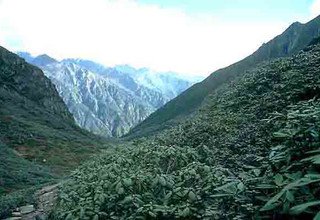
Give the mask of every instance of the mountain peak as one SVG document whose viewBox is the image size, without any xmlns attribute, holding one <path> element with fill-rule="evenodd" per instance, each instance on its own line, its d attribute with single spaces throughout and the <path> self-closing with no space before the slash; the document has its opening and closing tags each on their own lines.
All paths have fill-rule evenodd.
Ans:
<svg viewBox="0 0 320 220">
<path fill-rule="evenodd" d="M 72 63 L 80 66 L 81 67 L 86 69 L 92 72 L 99 73 L 99 74 L 103 74 L 105 71 L 106 67 L 103 65 L 93 61 L 85 59 L 77 58 L 67 58 L 62 60 L 62 63 Z"/>
<path fill-rule="evenodd" d="M 49 64 L 58 62 L 57 60 L 51 57 L 46 54 L 41 54 L 43 55 L 40 55 L 36 57 L 32 60 L 32 64 L 39 66 L 44 66 Z"/>
<path fill-rule="evenodd" d="M 177 119 L 189 115 L 198 110 L 208 96 L 221 86 L 229 82 L 238 76 L 243 75 L 245 72 L 266 61 L 283 57 L 287 57 L 295 54 L 307 47 L 315 38 L 320 37 L 320 15 L 312 20 L 304 24 L 297 22 L 294 23 L 281 34 L 270 41 L 262 45 L 259 49 L 249 56 L 242 60 L 225 68 L 216 71 L 200 83 L 195 84 L 152 114 L 137 126 L 131 130 L 129 136 L 146 136 L 154 134 L 169 124 L 171 126 L 175 123 L 177 123 Z"/>
<path fill-rule="evenodd" d="M 19 51 L 15 53 L 17 54 L 17 55 L 25 60 L 26 62 L 31 63 L 34 58 L 29 52 Z"/>
<path fill-rule="evenodd" d="M 132 74 L 138 72 L 136 71 L 138 70 L 133 67 L 127 64 L 122 64 L 124 65 L 117 65 L 113 68 L 120 72 Z"/>
</svg>

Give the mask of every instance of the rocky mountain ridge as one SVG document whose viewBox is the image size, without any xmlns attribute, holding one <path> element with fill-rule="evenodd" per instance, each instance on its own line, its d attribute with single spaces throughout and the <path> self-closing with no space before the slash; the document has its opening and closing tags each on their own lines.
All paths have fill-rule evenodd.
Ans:
<svg viewBox="0 0 320 220">
<path fill-rule="evenodd" d="M 24 52 L 20 52 L 19 55 L 32 64 L 37 66 L 43 70 L 47 77 L 52 80 L 71 113 L 72 113 L 78 125 L 98 135 L 109 137 L 118 137 L 123 135 L 128 132 L 131 128 L 142 121 L 153 112 L 175 97 L 193 84 L 195 79 L 187 80 L 174 73 L 160 73 L 144 68 L 138 69 L 128 66 L 117 66 L 113 68 L 107 67 L 89 60 L 77 59 L 65 59 L 60 62 L 44 54 L 36 57 Z"/>
</svg>

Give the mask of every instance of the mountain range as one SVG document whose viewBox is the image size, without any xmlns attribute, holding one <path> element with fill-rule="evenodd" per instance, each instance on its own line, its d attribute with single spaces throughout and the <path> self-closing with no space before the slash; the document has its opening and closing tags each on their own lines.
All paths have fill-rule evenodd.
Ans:
<svg viewBox="0 0 320 220">
<path fill-rule="evenodd" d="M 152 115 L 134 129 L 128 138 L 134 138 L 131 147 L 128 141 L 126 147 L 100 154 L 78 168 L 71 176 L 68 182 L 61 187 L 62 197 L 54 211 L 56 219 L 74 218 L 103 219 L 284 219 L 311 219 L 318 220 L 320 216 L 320 168 L 320 29 L 319 17 L 304 25 L 295 23 L 281 35 L 264 45 L 252 55 L 236 64 L 216 72 L 204 81 L 183 93 L 163 108 Z M 171 116 L 175 116 L 173 123 L 168 124 L 168 120 L 172 120 Z M 147 137 L 137 139 L 139 135 Z M 162 111 L 167 114 L 158 114 Z"/>
<path fill-rule="evenodd" d="M 306 47 L 313 39 L 320 35 L 320 15 L 312 20 L 305 24 L 296 22 L 291 25 L 281 34 L 270 41 L 262 45 L 259 49 L 249 56 L 240 61 L 225 68 L 217 70 L 204 80 L 194 85 L 153 113 L 145 120 L 137 126 L 131 130 L 127 137 L 131 138 L 151 135 L 179 123 L 180 119 L 186 118 L 198 110 L 201 105 L 205 102 L 206 98 L 222 85 L 231 81 L 236 77 L 245 73 L 245 72 L 266 61 L 282 57 L 286 57 L 294 54 Z"/>
<path fill-rule="evenodd" d="M 185 90 L 194 80 L 183 80 L 176 73 L 158 73 L 145 68 L 137 69 L 125 65 L 109 68 L 89 60 L 75 59 L 57 60 L 45 54 L 35 57 L 22 51 L 18 56 L 0 46 L 0 218 L 14 217 L 24 219 L 25 204 L 38 204 L 32 207 L 34 218 L 40 218 L 44 211 L 48 219 L 297 219 L 319 219 L 320 143 L 320 16 L 305 24 L 294 23 L 280 35 L 260 47 L 256 52 L 235 64 L 212 73 L 209 77 Z M 57 181 L 59 190 L 48 199 L 41 200 L 34 191 L 48 183 L 55 189 Z M 100 136 L 120 136 L 136 125 L 123 139 L 105 139 Z M 51 208 L 47 210 L 40 209 L 45 204 L 50 204 Z"/>
<path fill-rule="evenodd" d="M 98 135 L 106 137 L 118 137 L 126 134 L 129 130 L 147 117 L 153 112 L 178 95 L 198 80 L 197 78 L 186 79 L 184 77 L 172 72 L 162 73 L 145 68 L 136 69 L 128 65 L 121 65 L 110 68 L 89 60 L 77 59 L 65 59 L 59 62 L 45 54 L 33 57 L 28 53 L 24 52 L 18 52 L 18 55 L 23 58 L 28 62 L 42 69 L 47 77 L 52 80 L 71 113 L 72 113 L 78 125 Z"/>
</svg>

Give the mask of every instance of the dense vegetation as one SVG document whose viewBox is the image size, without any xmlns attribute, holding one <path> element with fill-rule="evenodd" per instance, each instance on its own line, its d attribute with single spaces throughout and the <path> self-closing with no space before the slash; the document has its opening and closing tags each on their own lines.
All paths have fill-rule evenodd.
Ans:
<svg viewBox="0 0 320 220">
<path fill-rule="evenodd" d="M 295 23 L 281 35 L 263 46 L 255 53 L 242 61 L 218 71 L 171 102 L 135 129 L 129 137 L 148 135 L 158 131 L 157 136 L 146 139 L 137 139 L 123 146 L 107 150 L 79 167 L 62 186 L 58 203 L 51 217 L 55 219 L 255 219 L 312 219 L 320 220 L 320 38 L 312 39 L 320 33 L 320 17 L 304 25 Z M 33 201 L 33 192 L 42 186 L 57 181 L 87 158 L 105 148 L 106 142 L 78 127 L 53 85 L 40 70 L 0 47 L 0 218 L 7 216 L 14 207 Z M 287 56 L 297 54 L 292 57 L 269 61 L 269 59 Z M 194 114 L 186 120 L 185 115 Z"/>
<path fill-rule="evenodd" d="M 95 136 L 79 128 L 75 123 L 71 115 L 49 79 L 45 77 L 41 70 L 27 63 L 16 55 L 0 47 L 0 202 L 0 218 L 9 209 L 25 201 L 29 196 L 23 196 L 35 190 L 37 186 L 56 180 L 78 165 L 82 161 L 98 151 L 103 146 L 102 141 Z"/>
<path fill-rule="evenodd" d="M 307 219 L 320 219 L 320 108 L 320 45 L 315 40 L 312 45 L 292 57 L 261 64 L 216 89 L 205 101 L 203 106 L 192 118 L 169 130 L 163 131 L 153 138 L 135 140 L 132 146 L 122 147 L 115 150 L 110 150 L 83 165 L 72 174 L 70 179 L 62 186 L 59 201 L 53 217 L 59 219 L 243 219 L 259 218 L 264 219 L 298 218 Z"/>
<path fill-rule="evenodd" d="M 181 121 L 197 110 L 202 103 L 210 94 L 221 86 L 232 81 L 235 77 L 243 75 L 245 72 L 261 63 L 272 59 L 290 56 L 305 48 L 312 40 L 320 35 L 320 15 L 306 24 L 302 24 L 297 22 L 293 24 L 283 33 L 267 43 L 262 45 L 256 52 L 244 59 L 228 67 L 218 70 L 213 73 L 206 79 L 200 83 L 194 85 L 190 88 L 158 110 L 137 126 L 133 128 L 127 137 L 132 138 L 145 136 L 149 136 L 165 129 L 179 123 Z"/>
</svg>

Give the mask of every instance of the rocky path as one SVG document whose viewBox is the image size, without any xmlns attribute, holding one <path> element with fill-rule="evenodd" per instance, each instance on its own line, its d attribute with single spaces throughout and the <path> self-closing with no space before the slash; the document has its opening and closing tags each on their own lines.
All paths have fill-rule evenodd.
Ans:
<svg viewBox="0 0 320 220">
<path fill-rule="evenodd" d="M 36 199 L 36 207 L 33 205 L 26 205 L 18 208 L 13 212 L 12 213 L 12 217 L 5 219 L 8 220 L 41 220 L 41 219 L 45 220 L 52 209 L 54 205 L 58 195 L 58 184 L 55 185 L 53 185 L 45 187 L 39 190 L 35 193 Z"/>
</svg>

